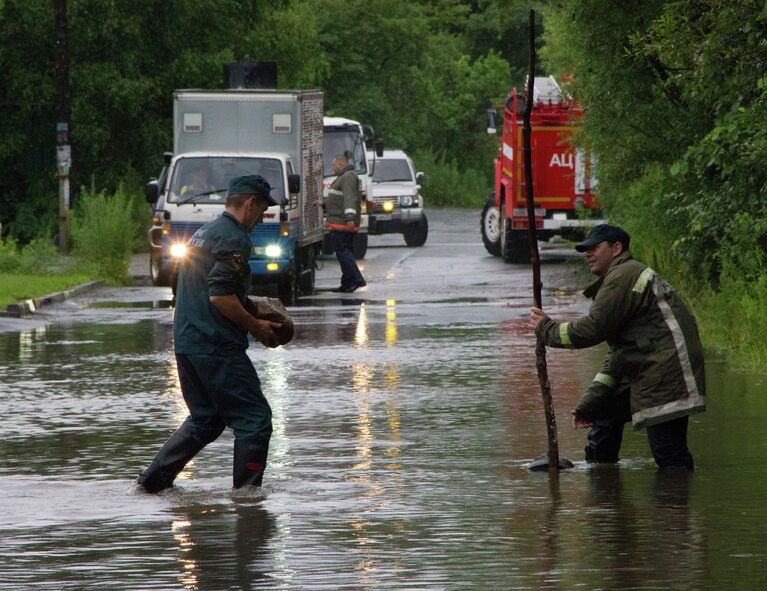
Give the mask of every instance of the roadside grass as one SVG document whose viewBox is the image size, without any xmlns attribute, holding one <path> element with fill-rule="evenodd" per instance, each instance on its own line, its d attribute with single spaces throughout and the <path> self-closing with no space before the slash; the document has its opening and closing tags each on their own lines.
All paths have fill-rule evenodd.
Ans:
<svg viewBox="0 0 767 591">
<path fill-rule="evenodd" d="M 90 280 L 100 279 L 111 285 L 126 285 L 132 282 L 129 272 L 130 259 L 138 230 L 136 196 L 121 186 L 111 195 L 83 187 L 78 205 L 73 211 L 71 221 L 72 256 L 61 255 L 51 235 L 40 236 L 22 247 L 12 237 L 0 238 L 0 307 L 23 300 L 42 296 L 67 289 Z"/>
<path fill-rule="evenodd" d="M 84 273 L 29 275 L 17 273 L 0 273 L 0 308 L 4 308 L 8 305 L 24 300 L 39 297 L 64 290 L 89 281 L 92 277 Z"/>
</svg>

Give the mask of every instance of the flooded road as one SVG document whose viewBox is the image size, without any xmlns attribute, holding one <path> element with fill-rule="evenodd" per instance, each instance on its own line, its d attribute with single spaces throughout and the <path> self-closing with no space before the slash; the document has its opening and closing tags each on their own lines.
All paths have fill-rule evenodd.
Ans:
<svg viewBox="0 0 767 591">
<path fill-rule="evenodd" d="M 397 236 L 373 237 L 363 268 L 369 287 L 348 297 L 323 290 L 291 310 L 298 326 L 294 342 L 273 351 L 254 344 L 249 351 L 275 415 L 266 481 L 262 491 L 231 490 L 232 435 L 228 432 L 198 455 L 169 492 L 155 496 L 136 493 L 131 483 L 186 415 L 173 359 L 169 289 L 146 287 L 99 290 L 43 310 L 43 322 L 0 333 L 0 496 L 0 589 L 200 589 L 558 589 L 758 589 L 767 582 L 767 487 L 763 466 L 767 443 L 766 373 L 741 370 L 709 356 L 709 412 L 691 417 L 690 444 L 698 467 L 690 477 L 657 474 L 644 434 L 626 430 L 620 465 L 589 468 L 583 461 L 584 432 L 570 429 L 569 412 L 598 369 L 604 349 L 547 353 L 562 453 L 577 465 L 557 477 L 527 471 L 524 464 L 547 449 L 532 338 L 526 326 L 531 280 L 529 267 L 506 265 L 483 251 L 477 212 L 430 211 L 431 236 L 423 248 L 409 250 Z M 570 253 L 548 248 L 544 254 L 544 305 L 555 317 L 570 318 L 588 309 L 576 290 L 590 279 Z M 340 275 L 334 259 L 325 257 L 317 281 L 320 288 L 336 287 Z"/>
</svg>

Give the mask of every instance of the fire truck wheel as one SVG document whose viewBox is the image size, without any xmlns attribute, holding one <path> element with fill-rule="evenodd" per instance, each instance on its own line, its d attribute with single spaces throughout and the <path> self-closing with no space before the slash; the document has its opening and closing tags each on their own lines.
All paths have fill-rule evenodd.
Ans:
<svg viewBox="0 0 767 591">
<path fill-rule="evenodd" d="M 427 239 L 428 233 L 428 222 L 425 216 L 418 223 L 407 225 L 403 231 L 403 236 L 408 247 L 420 247 L 424 245 Z"/>
<path fill-rule="evenodd" d="M 481 234 L 484 245 L 488 253 L 494 256 L 501 256 L 500 239 L 500 216 L 498 208 L 495 207 L 494 199 L 494 195 L 490 194 L 483 208 L 481 216 Z"/>
<path fill-rule="evenodd" d="M 515 264 L 527 264 L 531 263 L 530 254 L 529 236 L 527 230 L 511 230 L 511 220 L 506 219 L 502 228 L 500 243 L 501 251 L 501 255 L 506 263 Z"/>
<path fill-rule="evenodd" d="M 367 251 L 368 245 L 368 233 L 359 233 L 354 235 L 352 249 L 355 259 L 359 260 L 364 259 Z"/>
</svg>

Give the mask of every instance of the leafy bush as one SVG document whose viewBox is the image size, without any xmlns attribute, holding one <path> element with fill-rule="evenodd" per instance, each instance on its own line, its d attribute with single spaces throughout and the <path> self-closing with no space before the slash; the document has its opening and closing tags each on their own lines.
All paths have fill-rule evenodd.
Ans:
<svg viewBox="0 0 767 591">
<path fill-rule="evenodd" d="M 0 273 L 10 273 L 16 271 L 19 267 L 21 263 L 21 260 L 17 250 L 16 242 L 10 236 L 4 239 L 0 236 Z"/>
<path fill-rule="evenodd" d="M 88 269 L 98 276 L 117 283 L 127 283 L 129 276 L 129 265 L 136 229 L 133 217 L 134 199 L 125 192 L 121 184 L 114 195 L 110 196 L 83 188 L 77 209 L 73 210 L 71 230 L 74 252 Z"/>
<path fill-rule="evenodd" d="M 32 275 L 43 275 L 53 271 L 64 270 L 65 265 L 62 256 L 49 235 L 44 235 L 34 239 L 21 250 L 19 272 Z"/>
<path fill-rule="evenodd" d="M 461 170 L 455 160 L 448 161 L 444 154 L 436 156 L 430 151 L 420 150 L 413 153 L 413 160 L 417 170 L 424 172 L 426 177 L 422 185 L 421 193 L 424 197 L 427 206 L 448 206 L 481 207 L 488 192 L 492 189 L 490 181 L 483 173 L 472 169 Z"/>
</svg>

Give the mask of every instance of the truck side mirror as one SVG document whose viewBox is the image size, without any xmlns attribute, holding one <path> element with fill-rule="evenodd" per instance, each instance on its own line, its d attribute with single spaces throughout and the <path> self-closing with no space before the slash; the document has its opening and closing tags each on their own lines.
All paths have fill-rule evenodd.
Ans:
<svg viewBox="0 0 767 591">
<path fill-rule="evenodd" d="M 375 152 L 378 157 L 383 157 L 384 151 L 384 144 L 383 140 L 379 138 L 374 141 Z"/>
<path fill-rule="evenodd" d="M 495 109 L 489 108 L 486 110 L 487 124 L 487 134 L 492 135 L 496 135 L 496 113 Z"/>
<path fill-rule="evenodd" d="M 416 175 L 416 183 L 418 184 L 422 184 L 426 177 L 424 173 L 422 172 L 417 172 Z"/>
<path fill-rule="evenodd" d="M 145 186 L 145 191 L 146 199 L 147 203 L 153 205 L 157 202 L 159 195 L 159 184 L 157 179 L 151 179 Z"/>
<path fill-rule="evenodd" d="M 296 174 L 289 174 L 288 177 L 288 192 L 291 194 L 295 194 L 300 192 L 301 188 L 301 179 L 300 175 Z"/>
</svg>

